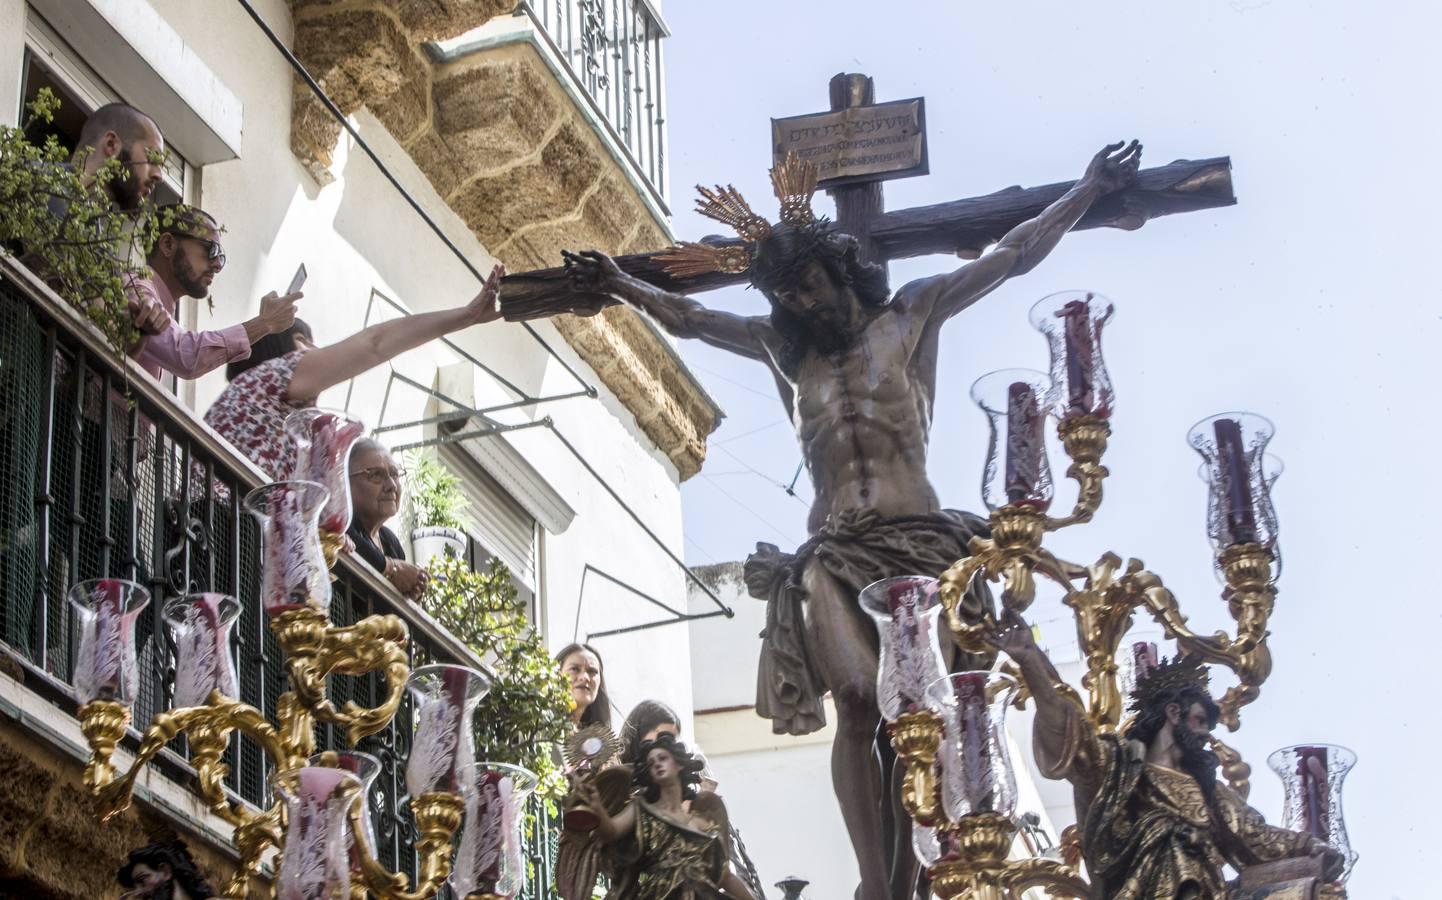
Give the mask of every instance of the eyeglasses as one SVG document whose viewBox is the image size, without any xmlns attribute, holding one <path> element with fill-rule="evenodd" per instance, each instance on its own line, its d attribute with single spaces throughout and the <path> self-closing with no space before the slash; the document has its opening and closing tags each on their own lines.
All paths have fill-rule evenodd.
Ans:
<svg viewBox="0 0 1442 900">
<path fill-rule="evenodd" d="M 380 484 L 389 479 L 399 483 L 406 477 L 407 471 L 402 468 L 377 466 L 351 473 L 351 478 L 362 478 L 372 484 Z"/>
<path fill-rule="evenodd" d="M 181 238 L 195 241 L 205 246 L 207 258 L 210 261 L 216 262 L 219 267 L 223 269 L 226 264 L 226 256 L 219 241 L 211 240 L 190 235 L 176 235 Z"/>
</svg>

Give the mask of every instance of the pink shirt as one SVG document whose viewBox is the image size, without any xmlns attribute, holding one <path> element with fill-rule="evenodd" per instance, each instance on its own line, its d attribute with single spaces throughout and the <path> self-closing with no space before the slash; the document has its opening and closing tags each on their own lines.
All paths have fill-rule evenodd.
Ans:
<svg viewBox="0 0 1442 900">
<path fill-rule="evenodd" d="M 237 324 L 224 329 L 193 332 L 184 330 L 174 321 L 176 301 L 162 279 L 152 274 L 149 278 L 133 280 L 131 289 L 141 301 L 158 301 L 170 316 L 169 326 L 161 333 L 147 337 L 136 361 L 154 377 L 159 378 L 163 369 L 185 379 L 194 379 L 230 362 L 249 358 L 251 347 L 244 325 Z"/>
</svg>

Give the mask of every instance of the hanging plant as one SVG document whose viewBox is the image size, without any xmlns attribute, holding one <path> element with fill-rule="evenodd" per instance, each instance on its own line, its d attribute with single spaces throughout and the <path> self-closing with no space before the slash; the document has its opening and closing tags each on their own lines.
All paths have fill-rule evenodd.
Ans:
<svg viewBox="0 0 1442 900">
<path fill-rule="evenodd" d="M 463 525 L 462 515 L 468 505 L 461 486 L 461 478 L 433 457 L 418 451 L 409 455 L 406 463 L 409 474 L 408 490 L 410 497 L 415 528 L 440 527 L 460 529 Z"/>
<path fill-rule="evenodd" d="M 410 496 L 413 525 L 411 531 L 413 558 L 417 565 L 428 568 L 435 559 L 464 557 L 468 545 L 461 517 L 468 505 L 460 477 L 431 456 L 418 451 L 408 455 L 407 464 L 409 472 L 408 492 Z"/>
<path fill-rule="evenodd" d="M 137 280 L 150 275 L 144 260 L 162 229 L 174 223 L 175 209 L 159 212 L 151 198 L 143 198 L 137 210 L 119 210 L 105 191 L 106 184 L 131 176 L 118 158 L 108 159 L 88 186 L 79 168 L 71 164 L 90 148 L 70 154 L 53 133 L 38 145 L 26 138 L 27 129 L 52 122 L 61 102 L 46 88 L 27 107 L 28 117 L 21 128 L 0 126 L 0 242 L 11 252 L 22 252 L 22 261 L 66 301 L 86 316 L 104 335 L 110 346 L 122 357 L 139 339 L 129 308 L 128 288 Z M 151 162 L 164 163 L 163 153 Z"/>
</svg>

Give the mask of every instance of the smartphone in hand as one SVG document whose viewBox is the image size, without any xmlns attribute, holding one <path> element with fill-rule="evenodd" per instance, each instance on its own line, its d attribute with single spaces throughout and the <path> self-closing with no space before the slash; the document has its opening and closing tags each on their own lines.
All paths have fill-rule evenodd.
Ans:
<svg viewBox="0 0 1442 900">
<path fill-rule="evenodd" d="M 307 272 L 305 264 L 302 262 L 299 266 L 285 294 L 293 294 L 301 290 L 307 278 Z"/>
</svg>

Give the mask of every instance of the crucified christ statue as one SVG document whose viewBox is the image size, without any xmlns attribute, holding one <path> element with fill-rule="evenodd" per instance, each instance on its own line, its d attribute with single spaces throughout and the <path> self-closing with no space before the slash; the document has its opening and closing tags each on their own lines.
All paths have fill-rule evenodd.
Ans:
<svg viewBox="0 0 1442 900">
<path fill-rule="evenodd" d="M 790 555 L 764 544 L 747 563 L 748 588 L 769 603 L 758 688 L 758 711 L 781 733 L 805 734 L 823 726 L 822 691 L 834 697 L 837 720 L 831 774 L 862 877 L 857 900 L 911 900 L 920 872 L 910 848 L 910 822 L 885 786 L 893 779 L 878 765 L 877 634 L 856 599 L 862 587 L 885 576 L 939 573 L 967 553 L 968 539 L 987 530 L 980 517 L 943 509 L 926 471 L 941 328 L 949 320 L 1007 280 L 1035 268 L 1097 200 L 1126 186 L 1137 177 L 1141 144 L 1110 144 L 1094 156 L 1080 181 L 1033 219 L 1011 229 L 990 252 L 949 274 L 912 281 L 888 297 L 885 268 L 862 260 L 857 240 L 811 214 L 809 203 L 817 175 L 792 159 L 772 172 L 784 215 L 774 228 L 750 210 L 732 189 L 705 192 L 701 212 L 736 226 L 747 246 L 683 245 L 671 259 L 678 269 L 745 270 L 772 306 L 770 316 L 744 317 L 712 309 L 632 277 L 601 252 L 565 253 L 574 291 L 610 296 L 645 312 L 675 337 L 694 338 L 768 366 L 790 417 L 815 491 L 806 544 Z M 969 598 L 972 616 L 980 616 L 990 602 L 983 588 Z"/>
</svg>

